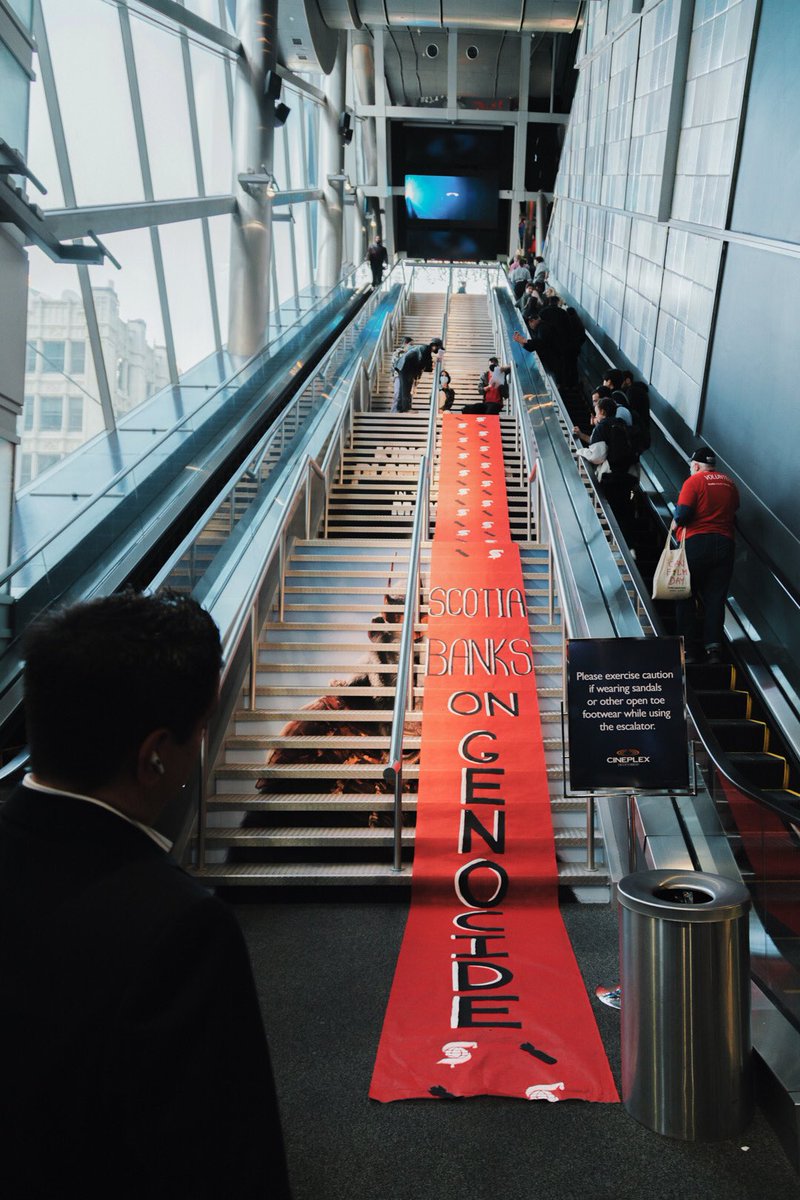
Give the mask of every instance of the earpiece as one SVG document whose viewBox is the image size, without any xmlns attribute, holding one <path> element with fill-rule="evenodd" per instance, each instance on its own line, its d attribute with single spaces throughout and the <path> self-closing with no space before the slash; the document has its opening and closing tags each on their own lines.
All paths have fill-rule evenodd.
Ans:
<svg viewBox="0 0 800 1200">
<path fill-rule="evenodd" d="M 159 775 L 164 775 L 165 771 L 164 765 L 157 752 L 152 752 L 150 760 L 151 764 Z"/>
</svg>

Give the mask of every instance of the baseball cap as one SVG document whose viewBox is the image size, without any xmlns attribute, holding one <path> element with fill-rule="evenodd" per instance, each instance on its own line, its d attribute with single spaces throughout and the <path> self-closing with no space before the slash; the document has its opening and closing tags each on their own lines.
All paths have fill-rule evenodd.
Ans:
<svg viewBox="0 0 800 1200">
<path fill-rule="evenodd" d="M 716 456 L 712 450 L 708 447 L 700 446 L 694 450 L 689 461 L 711 466 L 716 465 Z"/>
</svg>

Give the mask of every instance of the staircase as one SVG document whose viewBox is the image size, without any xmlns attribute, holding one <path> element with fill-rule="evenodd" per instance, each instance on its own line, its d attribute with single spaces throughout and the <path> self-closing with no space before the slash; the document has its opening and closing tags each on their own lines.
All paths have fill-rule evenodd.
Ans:
<svg viewBox="0 0 800 1200">
<path fill-rule="evenodd" d="M 355 417 L 352 444 L 346 449 L 338 481 L 330 494 L 325 537 L 295 543 L 285 571 L 282 620 L 276 610 L 261 630 L 255 709 L 239 708 L 213 775 L 205 840 L 206 862 L 195 873 L 216 885 L 408 884 L 411 872 L 392 871 L 393 800 L 382 777 L 388 756 L 419 460 L 425 450 L 430 376 L 422 376 L 411 413 L 392 414 L 388 354 L 372 411 Z M 528 490 L 520 479 L 518 441 L 512 417 L 501 416 L 513 537 L 519 541 L 535 663 L 561 883 L 576 888 L 581 899 L 607 899 L 608 881 L 604 868 L 586 869 L 585 802 L 565 799 L 561 727 L 563 644 L 557 603 L 550 613 L 547 550 L 528 540 Z M 456 390 L 456 409 L 477 399 L 477 380 L 494 350 L 486 298 L 460 295 L 449 298 L 445 360 Z M 421 561 L 420 623 L 415 626 L 413 697 L 405 722 L 403 864 L 413 859 L 430 549 L 426 544 Z M 445 296 L 416 296 L 399 334 L 427 341 L 442 329 Z M 431 499 L 434 513 L 438 478 L 434 470 Z"/>
</svg>

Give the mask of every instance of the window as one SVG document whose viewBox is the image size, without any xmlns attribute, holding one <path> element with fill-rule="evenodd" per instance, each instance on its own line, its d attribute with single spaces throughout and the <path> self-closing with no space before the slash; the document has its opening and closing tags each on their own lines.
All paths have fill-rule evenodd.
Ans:
<svg viewBox="0 0 800 1200">
<path fill-rule="evenodd" d="M 26 394 L 24 399 L 23 418 L 23 428 L 25 432 L 31 432 L 34 427 L 34 414 L 35 396 Z"/>
<path fill-rule="evenodd" d="M 67 428 L 67 433 L 83 433 L 84 411 L 84 401 L 82 396 L 69 396 L 68 401 Z"/>
<path fill-rule="evenodd" d="M 70 374 L 81 374 L 85 373 L 85 342 L 81 341 L 71 341 L 70 346 Z"/>
<path fill-rule="evenodd" d="M 37 454 L 37 475 L 59 462 L 63 456 L 58 454 Z"/>
<path fill-rule="evenodd" d="M 65 361 L 65 341 L 53 341 L 45 340 L 42 344 L 42 360 L 41 371 L 48 373 L 60 373 L 64 371 Z"/>
<path fill-rule="evenodd" d="M 21 455 L 18 486 L 22 487 L 31 481 L 32 475 L 32 456 L 29 452 Z"/>
<path fill-rule="evenodd" d="M 63 424 L 63 397 L 42 396 L 40 399 L 39 432 L 60 432 Z"/>
<path fill-rule="evenodd" d="M 36 371 L 38 359 L 35 343 L 31 342 L 26 342 L 26 352 L 25 373 L 32 373 Z"/>
</svg>

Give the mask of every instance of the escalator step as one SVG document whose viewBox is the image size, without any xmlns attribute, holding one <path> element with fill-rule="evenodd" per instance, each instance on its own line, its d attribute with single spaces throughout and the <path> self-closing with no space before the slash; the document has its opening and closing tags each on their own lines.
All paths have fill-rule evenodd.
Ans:
<svg viewBox="0 0 800 1200">
<path fill-rule="evenodd" d="M 735 671 L 731 663 L 705 663 L 687 664 L 687 679 L 695 691 L 713 691 L 734 688 L 736 682 Z"/>
<path fill-rule="evenodd" d="M 765 722 L 750 720 L 712 720 L 710 724 L 721 746 L 725 749 L 733 751 L 762 753 L 769 750 L 769 731 Z"/>
<path fill-rule="evenodd" d="M 789 778 L 789 773 L 787 760 L 781 756 L 769 753 L 737 753 L 730 753 L 730 760 L 735 765 L 757 786 L 774 790 L 784 789 L 788 786 Z"/>
<path fill-rule="evenodd" d="M 748 692 L 736 690 L 708 690 L 695 688 L 695 693 L 707 718 L 711 720 L 734 719 L 749 719 L 752 705 L 751 697 Z"/>
</svg>

